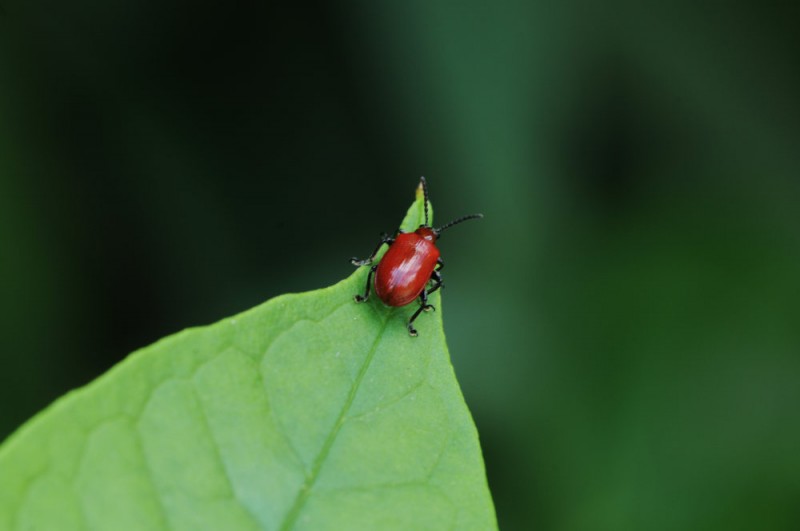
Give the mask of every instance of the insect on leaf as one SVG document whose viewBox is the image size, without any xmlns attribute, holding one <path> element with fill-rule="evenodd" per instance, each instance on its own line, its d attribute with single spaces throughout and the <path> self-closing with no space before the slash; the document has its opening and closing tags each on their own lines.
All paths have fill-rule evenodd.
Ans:
<svg viewBox="0 0 800 531">
<path fill-rule="evenodd" d="M 475 428 L 456 381 L 443 334 L 440 312 L 431 312 L 418 320 L 419 338 L 409 337 L 405 324 L 412 307 L 389 309 L 374 298 L 366 304 L 354 304 L 353 295 L 363 289 L 368 268 L 360 268 L 344 281 L 323 290 L 280 296 L 248 311 L 209 326 L 185 330 L 138 351 L 86 387 L 66 395 L 22 427 L 0 447 L 0 529 L 154 529 L 217 530 L 496 529 L 496 522 Z M 414 230 L 423 219 L 420 193 L 401 226 Z M 438 292 L 431 300 L 440 309 Z"/>
</svg>

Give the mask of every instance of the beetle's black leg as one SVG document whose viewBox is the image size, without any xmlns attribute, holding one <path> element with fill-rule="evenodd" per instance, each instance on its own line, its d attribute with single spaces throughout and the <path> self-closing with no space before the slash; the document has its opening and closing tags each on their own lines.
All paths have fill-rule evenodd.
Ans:
<svg viewBox="0 0 800 531">
<path fill-rule="evenodd" d="M 367 301 L 369 297 L 373 275 L 376 270 L 378 266 L 376 265 L 371 267 L 368 275 L 365 288 L 365 292 L 363 296 L 358 294 L 357 293 L 354 297 L 355 302 L 359 303 Z"/>
<path fill-rule="evenodd" d="M 394 241 L 394 237 L 389 237 L 387 233 L 382 233 L 380 241 L 372 253 L 368 258 L 364 259 L 359 259 L 355 257 L 351 258 L 351 262 L 353 265 L 358 267 L 371 264 L 374 260 L 381 247 L 385 244 L 391 245 Z"/>
<path fill-rule="evenodd" d="M 439 272 L 444 268 L 444 262 L 441 257 L 437 259 L 437 265 L 432 273 L 431 277 L 431 281 L 433 284 L 432 288 L 428 290 L 428 295 L 440 288 L 444 288 L 443 278 Z"/>
<path fill-rule="evenodd" d="M 439 289 L 444 287 L 443 280 L 441 275 L 438 270 L 434 270 L 431 275 L 431 279 L 432 287 L 427 290 L 427 296 Z"/>
<path fill-rule="evenodd" d="M 427 297 L 428 293 L 424 289 L 419 296 L 420 303 L 420 307 L 412 315 L 408 322 L 407 326 L 409 333 L 412 337 L 416 337 L 418 335 L 417 330 L 413 326 L 413 322 L 419 315 L 422 311 L 426 311 L 435 310 L 434 306 L 427 303 Z"/>
</svg>

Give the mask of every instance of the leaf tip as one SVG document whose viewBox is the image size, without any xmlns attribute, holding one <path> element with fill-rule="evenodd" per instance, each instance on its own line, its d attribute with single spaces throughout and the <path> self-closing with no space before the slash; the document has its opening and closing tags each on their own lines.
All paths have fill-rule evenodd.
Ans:
<svg viewBox="0 0 800 531">
<path fill-rule="evenodd" d="M 416 188 L 415 193 L 415 197 L 416 201 L 421 201 L 424 197 L 424 177 L 425 176 L 421 177 L 417 187 Z"/>
</svg>

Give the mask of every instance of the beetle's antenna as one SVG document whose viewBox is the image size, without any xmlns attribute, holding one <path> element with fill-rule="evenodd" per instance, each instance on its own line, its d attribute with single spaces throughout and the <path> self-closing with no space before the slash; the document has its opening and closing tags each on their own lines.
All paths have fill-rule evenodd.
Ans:
<svg viewBox="0 0 800 531">
<path fill-rule="evenodd" d="M 424 216 L 425 226 L 429 226 L 428 217 L 428 208 L 429 198 L 427 185 L 425 177 L 422 175 L 420 181 L 422 185 L 424 194 Z"/>
<path fill-rule="evenodd" d="M 472 214 L 463 216 L 444 225 L 438 228 L 434 229 L 434 231 L 438 237 L 439 234 L 446 229 L 451 227 L 455 225 L 471 219 L 479 219 L 484 217 L 484 215 L 480 213 Z"/>
</svg>

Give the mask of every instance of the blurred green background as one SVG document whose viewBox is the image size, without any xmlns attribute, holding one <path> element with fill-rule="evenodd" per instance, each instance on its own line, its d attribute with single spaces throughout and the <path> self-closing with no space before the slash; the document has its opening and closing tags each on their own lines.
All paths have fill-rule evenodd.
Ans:
<svg viewBox="0 0 800 531">
<path fill-rule="evenodd" d="M 0 439 L 61 394 L 96 377 L 132 350 L 188 326 L 213 322 L 281 293 L 322 288 L 352 273 L 347 258 L 369 252 L 381 231 L 393 231 L 411 200 L 420 174 L 428 177 L 439 221 L 482 210 L 487 219 L 448 232 L 440 245 L 447 263 L 443 313 L 454 365 L 479 429 L 501 528 L 557 530 L 800 530 L 800 132 L 800 3 L 648 2 L 314 2 L 294 5 L 186 0 L 3 0 L 0 38 Z"/>
</svg>

